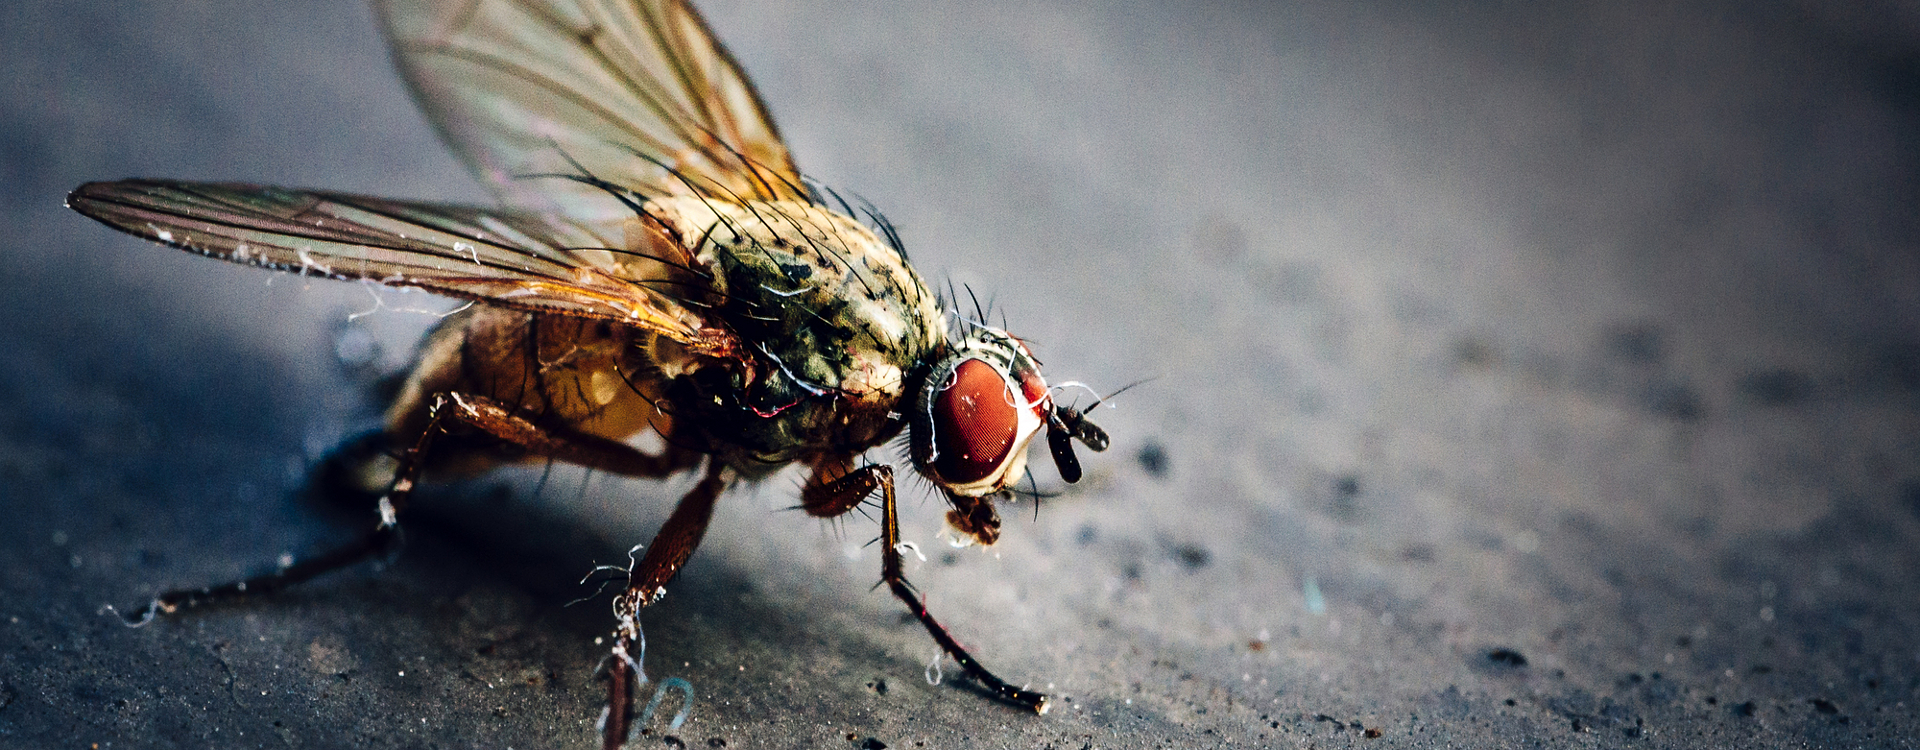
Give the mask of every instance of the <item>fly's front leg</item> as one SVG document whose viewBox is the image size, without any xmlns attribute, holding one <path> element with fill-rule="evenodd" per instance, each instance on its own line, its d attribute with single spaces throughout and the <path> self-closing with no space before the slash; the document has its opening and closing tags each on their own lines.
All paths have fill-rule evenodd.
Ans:
<svg viewBox="0 0 1920 750">
<path fill-rule="evenodd" d="M 673 450 L 655 457 L 626 445 L 594 436 L 541 428 L 490 399 L 453 392 L 435 395 L 429 409 L 429 420 L 412 447 L 402 455 L 389 488 L 378 501 L 378 520 L 374 528 L 355 542 L 282 567 L 271 573 L 210 587 L 176 590 L 161 594 L 137 616 L 129 619 L 130 624 L 143 624 L 162 612 L 168 614 L 183 608 L 234 600 L 248 595 L 269 593 L 386 554 L 399 539 L 398 516 L 412 496 L 423 464 L 435 439 L 451 424 L 463 424 L 515 444 L 532 453 L 601 470 L 633 476 L 661 477 L 688 464 L 693 454 Z"/>
<path fill-rule="evenodd" d="M 728 480 L 729 472 L 716 461 L 710 464 L 704 477 L 678 504 L 672 514 L 648 546 L 642 559 L 630 569 L 626 591 L 615 598 L 613 606 L 618 623 L 608 670 L 609 692 L 607 712 L 601 728 L 604 748 L 612 750 L 623 745 L 631 728 L 633 691 L 645 679 L 641 661 L 644 656 L 645 640 L 639 624 L 639 611 L 664 596 L 664 587 L 677 573 L 698 546 L 709 524 L 715 503 Z"/>
<path fill-rule="evenodd" d="M 800 509 L 817 518 L 836 518 L 854 509 L 864 502 L 878 485 L 876 474 L 867 468 L 851 469 L 851 458 L 823 458 L 813 464 L 813 473 L 802 489 Z"/>
<path fill-rule="evenodd" d="M 832 508 L 844 512 L 858 505 L 877 487 L 882 493 L 881 541 L 882 545 L 882 580 L 921 622 L 936 642 L 973 678 L 999 699 L 1044 714 L 1050 708 L 1048 697 L 1041 693 L 1014 687 L 990 672 L 965 650 L 929 612 L 905 577 L 900 547 L 901 541 L 897 515 L 892 468 L 885 465 L 867 465 L 829 482 L 811 483 L 803 492 L 803 507 L 816 516 Z"/>
</svg>

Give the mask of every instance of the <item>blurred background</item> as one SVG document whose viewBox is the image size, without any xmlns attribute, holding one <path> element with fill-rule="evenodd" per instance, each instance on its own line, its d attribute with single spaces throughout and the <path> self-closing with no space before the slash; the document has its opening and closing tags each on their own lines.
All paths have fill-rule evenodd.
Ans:
<svg viewBox="0 0 1920 750">
<path fill-rule="evenodd" d="M 759 85 L 804 171 L 874 201 L 900 228 L 921 273 L 980 291 L 1046 362 L 1048 376 L 1108 390 L 1150 377 L 1097 414 L 1115 442 L 1071 489 L 1037 467 L 1044 507 L 1008 506 L 1003 541 L 990 552 L 939 545 L 940 501 L 909 491 L 904 530 L 929 556 L 909 567 L 934 611 L 992 670 L 1061 696 L 1038 720 L 930 675 L 936 646 L 882 589 L 870 521 L 824 524 L 790 512 L 796 476 L 731 492 L 704 547 L 648 617 L 650 673 L 694 686 L 692 719 L 636 742 L 730 747 L 1587 746 L 1911 746 L 1920 725 L 1920 239 L 1920 8 L 1910 3 L 1038 3 L 712 2 L 701 7 Z M 486 201 L 412 106 L 362 3 L 49 2 L 0 8 L 0 528 L 0 746 L 591 746 L 602 690 L 590 677 L 610 618 L 579 577 L 647 540 L 686 486 L 528 469 L 438 488 L 419 503 L 403 554 L 270 598 L 124 629 L 109 614 L 169 588 L 231 579 L 354 536 L 371 517 L 301 497 L 305 468 L 342 438 L 376 423 L 368 382 L 404 364 L 436 300 L 225 265 L 121 236 L 61 207 L 63 194 L 86 180 L 149 177 L 260 182 L 421 199 Z"/>
</svg>

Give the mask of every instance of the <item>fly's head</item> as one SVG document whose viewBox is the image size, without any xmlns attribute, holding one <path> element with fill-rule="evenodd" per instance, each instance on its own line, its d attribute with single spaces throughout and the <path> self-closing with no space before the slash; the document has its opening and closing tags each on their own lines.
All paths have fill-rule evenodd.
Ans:
<svg viewBox="0 0 1920 750">
<path fill-rule="evenodd" d="M 999 329 L 980 325 L 932 366 L 915 399 L 909 440 L 913 459 L 919 471 L 943 490 L 953 506 L 946 519 L 955 530 L 986 546 L 998 538 L 999 520 L 990 500 L 1003 494 L 1025 474 L 1027 448 L 1044 427 L 1055 462 L 1065 482 L 1076 482 L 1082 475 L 1072 444 L 1075 439 L 1097 452 L 1107 447 L 1107 436 L 1079 411 L 1056 404 L 1031 352 L 1020 340 Z"/>
</svg>

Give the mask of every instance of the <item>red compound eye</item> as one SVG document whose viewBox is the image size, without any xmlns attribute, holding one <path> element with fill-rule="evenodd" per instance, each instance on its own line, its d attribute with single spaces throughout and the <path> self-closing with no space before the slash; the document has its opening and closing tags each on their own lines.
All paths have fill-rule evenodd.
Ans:
<svg viewBox="0 0 1920 750">
<path fill-rule="evenodd" d="M 951 384 L 936 396 L 931 408 L 935 451 L 934 468 L 942 480 L 955 484 L 967 484 L 985 479 L 1001 467 L 1008 457 L 1018 426 L 1017 410 L 1009 401 L 1007 382 L 993 367 L 978 359 L 967 359 L 957 366 L 951 377 Z"/>
</svg>

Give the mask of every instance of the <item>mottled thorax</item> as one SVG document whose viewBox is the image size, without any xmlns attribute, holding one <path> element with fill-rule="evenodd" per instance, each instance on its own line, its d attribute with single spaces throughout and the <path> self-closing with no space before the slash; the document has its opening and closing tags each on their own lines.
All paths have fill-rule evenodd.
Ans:
<svg viewBox="0 0 1920 750">
<path fill-rule="evenodd" d="M 945 320 L 933 295 L 896 250 L 858 222 L 813 204 L 781 201 L 733 205 L 690 199 L 667 199 L 656 204 L 662 217 L 699 243 L 690 249 L 698 263 L 715 273 L 713 302 L 724 319 L 753 347 L 751 372 L 734 374 L 735 383 L 716 382 L 717 375 L 692 379 L 694 407 L 712 435 L 732 435 L 743 461 L 781 463 L 805 453 L 825 451 L 858 452 L 895 435 L 902 425 L 900 404 L 913 370 L 945 342 Z"/>
</svg>

